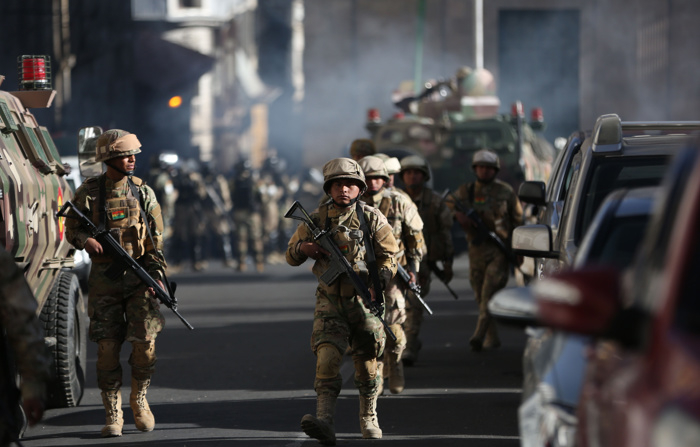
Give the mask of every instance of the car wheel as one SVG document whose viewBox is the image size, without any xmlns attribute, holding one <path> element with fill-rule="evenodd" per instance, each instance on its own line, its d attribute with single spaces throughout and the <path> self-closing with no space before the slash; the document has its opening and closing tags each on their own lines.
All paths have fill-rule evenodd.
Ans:
<svg viewBox="0 0 700 447">
<path fill-rule="evenodd" d="M 62 271 L 56 280 L 52 291 L 41 313 L 41 319 L 43 323 L 46 336 L 55 341 L 50 348 L 54 378 L 49 382 L 47 388 L 48 394 L 47 407 L 52 408 L 76 407 L 82 398 L 85 382 L 87 318 L 83 303 L 81 290 L 78 278 L 74 273 Z"/>
</svg>

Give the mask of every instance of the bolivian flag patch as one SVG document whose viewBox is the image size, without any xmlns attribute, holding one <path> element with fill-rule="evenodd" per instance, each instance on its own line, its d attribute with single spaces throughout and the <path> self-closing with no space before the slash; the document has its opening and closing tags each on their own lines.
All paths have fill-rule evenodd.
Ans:
<svg viewBox="0 0 700 447">
<path fill-rule="evenodd" d="M 110 219 L 113 220 L 118 220 L 126 218 L 126 214 L 125 210 L 121 209 L 119 210 L 115 210 L 110 212 Z"/>
<path fill-rule="evenodd" d="M 476 198 L 475 196 L 474 203 L 477 204 L 485 204 L 486 202 L 486 196 L 477 196 Z"/>
<path fill-rule="evenodd" d="M 349 252 L 349 247 L 348 245 L 344 245 L 339 247 L 341 251 L 344 255 L 347 255 Z"/>
</svg>

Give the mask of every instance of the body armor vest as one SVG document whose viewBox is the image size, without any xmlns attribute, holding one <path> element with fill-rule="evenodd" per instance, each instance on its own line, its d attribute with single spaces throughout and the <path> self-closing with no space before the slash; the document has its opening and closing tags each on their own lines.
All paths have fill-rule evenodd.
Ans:
<svg viewBox="0 0 700 447">
<path fill-rule="evenodd" d="M 154 249 L 148 237 L 146 227 L 141 219 L 139 198 L 135 197 L 130 189 L 126 178 L 116 183 L 112 189 L 108 191 L 100 187 L 100 182 L 106 182 L 106 177 L 102 176 L 89 184 L 90 195 L 94 198 L 92 209 L 92 220 L 98 227 L 102 226 L 108 230 L 130 256 L 137 259 L 144 255 L 146 251 Z M 108 256 L 95 256 L 92 261 L 99 262 L 112 262 Z M 132 180 L 137 187 L 142 184 L 141 179 L 132 176 Z M 101 197 L 101 191 L 105 191 L 105 197 Z M 104 203 L 104 213 L 101 212 L 102 203 Z"/>
</svg>

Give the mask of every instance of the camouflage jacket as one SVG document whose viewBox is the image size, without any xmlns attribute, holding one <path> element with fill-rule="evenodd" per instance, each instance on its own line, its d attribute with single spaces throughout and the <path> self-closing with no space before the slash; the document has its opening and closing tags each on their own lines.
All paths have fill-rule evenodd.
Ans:
<svg viewBox="0 0 700 447">
<path fill-rule="evenodd" d="M 403 266 L 409 264 L 414 273 L 419 271 L 419 266 L 425 250 L 425 246 L 422 232 L 424 224 L 415 205 L 409 196 L 396 191 L 383 188 L 372 196 L 362 196 L 368 205 L 375 207 L 381 211 L 392 228 L 393 234 L 399 246 L 399 251 L 396 256 L 398 262 Z"/>
<path fill-rule="evenodd" d="M 138 230 L 137 241 L 145 247 L 145 254 L 138 258 L 148 273 L 157 278 L 166 267 L 163 251 L 163 235 L 164 225 L 160 206 L 157 201 L 154 191 L 137 177 L 132 177 L 132 181 L 137 185 L 140 197 L 139 206 L 143 206 L 153 240 L 152 245 L 139 212 L 136 216 L 125 216 L 133 219 L 142 230 Z M 73 202 L 78 209 L 92 220 L 95 225 L 99 226 L 96 209 L 99 205 L 99 180 L 107 175 L 103 174 L 101 176 L 88 179 L 76 190 Z M 83 249 L 89 235 L 76 219 L 66 219 L 66 237 L 69 242 L 78 249 Z M 122 198 L 126 199 L 131 194 L 126 178 L 115 182 L 106 177 L 105 188 L 107 199 Z M 120 218 L 126 218 L 121 214 Z"/>
<path fill-rule="evenodd" d="M 451 230 L 453 222 L 453 216 L 451 210 L 445 203 L 441 196 L 429 188 L 424 187 L 418 196 L 412 199 L 415 204 L 424 223 L 423 233 L 427 250 L 427 260 L 435 262 L 440 261 L 450 265 L 453 263 L 454 251 Z"/>
<path fill-rule="evenodd" d="M 522 224 L 523 212 L 520 202 L 510 185 L 495 178 L 493 182 L 485 184 L 478 181 L 461 185 L 455 194 L 458 200 L 468 207 L 475 209 L 488 229 L 495 232 L 508 245 L 514 228 Z M 476 247 L 472 247 L 471 243 L 477 238 L 478 234 L 476 230 L 466 232 L 467 239 L 470 243 L 470 252 Z"/>
<path fill-rule="evenodd" d="M 17 367 L 22 379 L 21 390 L 23 398 L 44 397 L 45 383 L 49 378 L 49 372 L 50 360 L 45 346 L 43 329 L 36 315 L 37 303 L 21 271 L 15 263 L 11 254 L 0 247 L 0 327 L 5 329 L 10 347 L 13 352 Z M 4 364 L 7 359 L 0 359 Z"/>
<path fill-rule="evenodd" d="M 366 282 L 370 284 L 368 272 L 365 262 L 366 250 L 364 243 L 364 235 L 360 229 L 360 225 L 355 206 L 344 209 L 337 208 L 330 201 L 309 215 L 318 228 L 329 230 L 333 234 L 333 238 L 348 261 Z M 361 206 L 364 213 L 364 217 L 370 232 L 380 277 L 384 287 L 395 274 L 397 269 L 395 255 L 398 250 L 398 246 L 385 217 L 375 208 L 369 206 L 363 202 L 358 202 Z M 286 253 L 286 261 L 293 266 L 299 266 L 309 258 L 299 250 L 301 242 L 313 242 L 312 233 L 305 224 L 301 223 L 289 241 Z M 352 296 L 356 294 L 352 285 L 346 275 L 342 275 L 340 280 L 328 287 L 324 285 L 319 280 L 321 286 L 329 293 L 345 296 Z M 318 279 L 328 268 L 328 258 L 323 258 L 315 261 L 312 271 Z"/>
</svg>

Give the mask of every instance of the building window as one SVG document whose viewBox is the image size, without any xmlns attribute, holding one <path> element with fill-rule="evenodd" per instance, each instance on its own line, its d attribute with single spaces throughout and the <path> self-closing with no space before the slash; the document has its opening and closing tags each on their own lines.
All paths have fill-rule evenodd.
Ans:
<svg viewBox="0 0 700 447">
<path fill-rule="evenodd" d="M 180 8 L 201 8 L 202 6 L 202 0 L 179 0 L 179 4 Z"/>
</svg>

